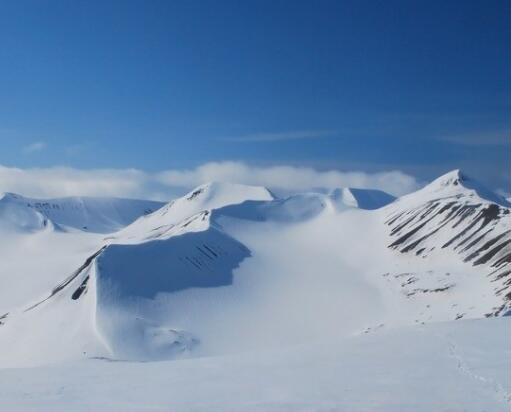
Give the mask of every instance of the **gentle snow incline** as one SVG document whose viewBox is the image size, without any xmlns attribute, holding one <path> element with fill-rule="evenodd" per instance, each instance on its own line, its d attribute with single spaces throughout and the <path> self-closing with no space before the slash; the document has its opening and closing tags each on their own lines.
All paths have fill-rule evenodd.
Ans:
<svg viewBox="0 0 511 412">
<path fill-rule="evenodd" d="M 51 411 L 163 411 L 192 412 L 209 411 L 293 412 L 297 411 L 404 412 L 458 411 L 471 412 L 501 412 L 510 410 L 508 395 L 511 390 L 511 358 L 507 342 L 511 325 L 508 318 L 496 320 L 467 321 L 396 330 L 385 330 L 346 340 L 292 348 L 276 352 L 265 351 L 237 356 L 206 358 L 170 362 L 136 363 L 93 360 L 42 368 L 0 370 L 0 398 L 4 409 L 10 412 Z"/>
</svg>

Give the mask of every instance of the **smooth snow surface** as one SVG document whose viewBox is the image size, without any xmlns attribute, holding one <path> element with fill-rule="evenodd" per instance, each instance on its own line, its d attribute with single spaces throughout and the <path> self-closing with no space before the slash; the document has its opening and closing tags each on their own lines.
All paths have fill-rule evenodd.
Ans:
<svg viewBox="0 0 511 412">
<path fill-rule="evenodd" d="M 0 397 L 2 409 L 10 412 L 99 411 L 111 412 L 134 411 L 196 411 L 306 412 L 346 411 L 355 412 L 441 412 L 499 412 L 511 409 L 511 355 L 508 343 L 511 326 L 509 317 L 496 320 L 462 321 L 393 330 L 380 329 L 374 332 L 347 339 L 290 347 L 277 351 L 262 350 L 249 354 L 164 362 L 115 362 L 98 358 L 39 368 L 0 369 Z"/>
<path fill-rule="evenodd" d="M 332 191 L 331 196 L 337 206 L 338 205 L 349 206 L 358 208 L 371 210 L 378 209 L 391 203 L 396 199 L 392 196 L 384 192 L 378 190 L 374 190 L 351 188 L 344 188 Z"/>
<path fill-rule="evenodd" d="M 497 411 L 509 408 L 508 381 L 505 374 L 507 319 L 483 319 L 508 314 L 511 297 L 511 212 L 505 201 L 456 170 L 414 193 L 395 200 L 381 191 L 341 189 L 330 192 L 297 194 L 279 199 L 263 187 L 213 183 L 204 185 L 150 213 L 150 204 L 132 201 L 80 199 L 52 201 L 43 207 L 18 195 L 6 195 L 0 202 L 0 280 L 6 287 L 0 290 L 0 369 L 0 387 L 0 403 L 12 410 L 91 410 L 268 410 Z"/>
</svg>

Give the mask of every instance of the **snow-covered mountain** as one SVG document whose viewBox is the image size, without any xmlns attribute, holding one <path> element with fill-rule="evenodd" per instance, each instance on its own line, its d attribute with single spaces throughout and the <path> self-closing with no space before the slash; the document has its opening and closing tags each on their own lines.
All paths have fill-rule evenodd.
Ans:
<svg viewBox="0 0 511 412">
<path fill-rule="evenodd" d="M 504 315 L 508 309 L 511 248 L 509 203 L 455 170 L 416 192 L 396 200 L 383 192 L 358 189 L 341 189 L 326 193 L 299 194 L 281 199 L 262 187 L 214 183 L 205 185 L 108 235 L 79 232 L 44 231 L 38 234 L 18 234 L 15 242 L 35 248 L 37 257 L 58 244 L 58 252 L 41 267 L 29 266 L 9 248 L 12 265 L 26 268 L 20 276 L 8 278 L 16 292 L 0 306 L 6 313 L 0 322 L 0 363 L 6 365 L 30 365 L 60 360 L 95 357 L 119 359 L 165 359 L 177 357 L 227 354 L 370 333 L 380 329 L 428 322 Z M 60 216 L 36 212 L 53 225 L 71 226 Z M 24 221 L 6 211 L 13 222 Z M 34 211 L 33 205 L 15 210 Z"/>
<path fill-rule="evenodd" d="M 109 233 L 128 225 L 141 216 L 149 214 L 162 207 L 164 203 L 152 201 L 110 198 L 74 197 L 52 199 L 33 199 L 10 193 L 4 193 L 0 198 L 0 228 L 21 231 L 33 232 L 47 228 L 57 228 L 62 229 L 71 228 L 100 233 Z"/>
<path fill-rule="evenodd" d="M 473 276 L 476 280 L 471 306 L 476 307 L 481 301 L 482 286 L 493 285 L 488 297 L 495 298 L 495 306 L 487 308 L 486 316 L 505 314 L 507 304 L 511 299 L 511 233 L 511 204 L 457 170 L 439 178 L 418 192 L 405 196 L 384 210 L 388 214 L 387 222 L 392 240 L 389 247 L 403 254 L 417 256 L 428 262 L 441 260 L 456 259 L 463 262 L 476 272 Z M 441 279 L 437 277 L 435 281 L 428 275 L 409 274 L 406 280 L 408 293 L 425 293 L 425 288 L 442 292 L 452 288 L 467 287 L 466 282 L 447 273 Z M 428 278 L 429 286 L 420 285 Z M 466 315 L 460 310 L 458 317 Z"/>
<path fill-rule="evenodd" d="M 249 200 L 268 201 L 274 199 L 273 194 L 267 189 L 263 187 L 249 186 L 237 184 L 213 182 L 198 187 L 182 197 L 168 203 L 155 213 L 144 216 L 115 235 L 116 238 L 126 239 L 144 237 L 148 236 L 153 237 L 157 237 L 174 227 L 188 218 L 201 212 L 216 209 L 228 205 L 234 205 L 242 203 Z"/>
</svg>

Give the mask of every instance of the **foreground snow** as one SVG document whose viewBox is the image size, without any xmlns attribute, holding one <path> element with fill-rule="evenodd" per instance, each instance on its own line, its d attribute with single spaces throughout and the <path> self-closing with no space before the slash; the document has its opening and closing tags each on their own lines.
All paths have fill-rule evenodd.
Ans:
<svg viewBox="0 0 511 412">
<path fill-rule="evenodd" d="M 48 367 L 17 369 L 0 369 L 0 399 L 2 410 L 11 411 L 209 411 L 343 411 L 434 412 L 442 411 L 491 412 L 508 411 L 511 407 L 511 350 L 507 342 L 511 329 L 510 318 L 500 318 L 442 323 L 390 330 L 383 328 L 351 338 L 292 347 L 277 351 L 261 350 L 257 352 L 229 356 L 143 363 L 90 359 Z"/>
</svg>

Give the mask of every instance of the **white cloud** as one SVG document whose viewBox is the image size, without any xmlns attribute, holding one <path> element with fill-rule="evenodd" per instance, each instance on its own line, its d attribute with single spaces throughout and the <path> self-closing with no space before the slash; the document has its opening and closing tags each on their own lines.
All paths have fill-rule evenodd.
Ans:
<svg viewBox="0 0 511 412">
<path fill-rule="evenodd" d="M 66 156 L 75 156 L 80 154 L 86 149 L 86 145 L 84 144 L 75 144 L 77 145 L 73 145 L 66 147 L 64 151 Z"/>
<path fill-rule="evenodd" d="M 324 130 L 303 130 L 299 131 L 264 133 L 258 133 L 246 135 L 238 137 L 224 138 L 220 140 L 226 141 L 235 142 L 269 142 L 290 140 L 307 139 L 311 139 L 330 136 L 334 135 L 336 131 Z"/>
<path fill-rule="evenodd" d="M 24 169 L 0 166 L 0 191 L 17 193 L 34 197 L 49 197 L 79 195 L 90 196 L 108 196 L 146 198 L 168 200 L 196 186 L 211 181 L 218 181 L 259 185 L 287 191 L 302 191 L 317 188 L 353 187 L 366 188 L 377 188 L 396 195 L 400 195 L 417 189 L 419 185 L 415 178 L 400 171 L 394 171 L 374 173 L 356 172 L 342 172 L 337 170 L 321 171 L 312 168 L 287 166 L 256 167 L 240 162 L 215 162 L 204 164 L 196 168 L 187 170 L 174 169 L 155 173 L 150 173 L 134 169 L 101 169 L 83 170 L 65 167 L 40 168 Z"/>
<path fill-rule="evenodd" d="M 473 133 L 458 134 L 452 135 L 441 136 L 440 140 L 446 141 L 451 143 L 469 146 L 507 146 L 511 145 L 511 130 L 507 129 L 502 130 L 492 131 L 484 131 Z"/>
<path fill-rule="evenodd" d="M 23 152 L 26 154 L 28 154 L 42 151 L 43 150 L 47 147 L 47 144 L 45 142 L 39 141 L 40 142 L 35 142 L 23 147 Z"/>
<path fill-rule="evenodd" d="M 117 170 L 82 170 L 64 167 L 42 168 L 23 169 L 0 166 L 0 191 L 7 191 L 35 197 L 69 196 L 74 195 L 103 196 L 140 196 L 151 195 L 147 190 L 148 184 L 148 176 L 143 172 L 131 169 Z"/>
<path fill-rule="evenodd" d="M 498 189 L 497 188 L 496 193 L 510 201 L 511 201 L 511 192 L 507 190 L 503 189 Z"/>
<path fill-rule="evenodd" d="M 415 178 L 400 171 L 394 171 L 374 173 L 359 172 L 355 171 L 349 172 L 343 172 L 338 170 L 320 171 L 312 168 L 288 166 L 254 167 L 241 162 L 211 162 L 190 170 L 171 170 L 160 173 L 157 177 L 160 182 L 168 186 L 183 187 L 192 187 L 208 181 L 218 181 L 258 185 L 287 190 L 300 191 L 318 188 L 352 187 L 363 188 L 377 188 L 396 195 L 401 195 L 417 189 L 419 185 Z"/>
</svg>

